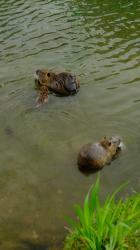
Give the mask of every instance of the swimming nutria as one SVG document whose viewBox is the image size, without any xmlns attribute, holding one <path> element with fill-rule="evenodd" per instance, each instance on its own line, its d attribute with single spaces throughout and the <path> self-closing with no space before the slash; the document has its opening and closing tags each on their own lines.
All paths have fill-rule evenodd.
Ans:
<svg viewBox="0 0 140 250">
<path fill-rule="evenodd" d="M 105 164 L 109 164 L 121 150 L 121 144 L 122 144 L 121 140 L 117 137 L 113 137 L 109 139 L 108 140 L 105 136 L 100 142 L 93 143 L 89 143 L 83 146 L 80 151 L 78 157 L 78 161 L 79 169 L 83 171 L 93 170 L 97 170 L 102 168 Z"/>
<path fill-rule="evenodd" d="M 46 69 L 47 70 L 41 70 L 37 69 L 35 75 L 35 82 L 38 87 L 41 91 L 40 95 L 37 101 L 38 104 L 40 104 L 48 101 L 48 95 L 49 91 L 53 92 L 57 94 L 65 96 L 72 95 L 76 94 L 80 86 L 79 87 L 79 82 L 77 78 L 74 74 L 67 72 L 62 72 L 57 74 L 53 72 Z"/>
</svg>

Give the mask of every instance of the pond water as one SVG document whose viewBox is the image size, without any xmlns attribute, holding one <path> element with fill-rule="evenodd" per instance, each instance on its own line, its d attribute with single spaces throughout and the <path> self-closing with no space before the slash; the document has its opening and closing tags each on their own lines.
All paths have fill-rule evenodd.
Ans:
<svg viewBox="0 0 140 250">
<path fill-rule="evenodd" d="M 66 235 L 66 216 L 74 216 L 74 203 L 82 203 L 89 188 L 96 181 L 97 173 L 86 176 L 79 172 L 76 162 L 77 154 L 81 146 L 90 141 L 96 141 L 105 136 L 118 135 L 122 137 L 127 150 L 115 161 L 100 172 L 101 186 L 101 199 L 103 200 L 107 193 L 111 192 L 123 182 L 129 180 L 130 182 L 125 192 L 131 193 L 140 189 L 139 167 L 140 163 L 140 63 L 140 0 L 113 1 L 107 0 L 86 1 L 68 0 L 64 1 L 18 0 L 0 0 L 0 116 L 0 239 L 0 249 L 7 250 L 33 250 L 58 249 L 59 245 Z M 35 101 L 38 94 L 34 87 L 34 71 L 38 68 L 49 68 L 55 70 L 70 70 L 79 76 L 81 85 L 79 93 L 74 96 L 60 98 L 53 95 L 49 95 L 49 102 L 36 110 Z"/>
</svg>

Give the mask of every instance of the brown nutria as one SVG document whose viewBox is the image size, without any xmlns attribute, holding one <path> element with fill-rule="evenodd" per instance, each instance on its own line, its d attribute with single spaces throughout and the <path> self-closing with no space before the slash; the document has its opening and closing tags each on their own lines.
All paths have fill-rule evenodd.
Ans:
<svg viewBox="0 0 140 250">
<path fill-rule="evenodd" d="M 106 164 L 109 164 L 117 155 L 120 152 L 122 143 L 120 139 L 117 137 L 113 137 L 109 139 L 108 140 L 105 136 L 100 142 L 93 143 L 89 143 L 83 146 L 80 151 L 78 157 L 78 161 L 79 169 L 85 172 L 87 171 L 94 170 L 92 171 L 100 169 Z"/>
<path fill-rule="evenodd" d="M 35 81 L 36 85 L 40 90 L 41 91 L 38 99 L 37 100 L 38 105 L 48 101 L 48 95 L 49 91 L 53 92 L 57 94 L 65 96 L 72 95 L 76 94 L 80 86 L 77 78 L 74 74 L 67 72 L 62 72 L 57 74 L 53 72 L 46 69 L 47 70 L 36 70 L 35 77 Z"/>
</svg>

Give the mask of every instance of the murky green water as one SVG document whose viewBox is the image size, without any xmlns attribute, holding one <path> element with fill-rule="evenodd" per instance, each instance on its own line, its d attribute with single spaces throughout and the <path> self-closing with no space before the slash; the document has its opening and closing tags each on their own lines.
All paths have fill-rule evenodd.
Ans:
<svg viewBox="0 0 140 250">
<path fill-rule="evenodd" d="M 131 180 L 127 191 L 139 190 L 140 186 L 139 170 L 140 162 L 140 57 L 140 0 L 114 1 L 104 0 L 88 1 L 53 1 L 30 0 L 26 1 L 0 0 L 0 7 L 0 135 L 0 250 L 42 250 L 49 249 L 54 244 L 61 242 L 65 235 L 65 215 L 73 216 L 73 205 L 77 202 L 81 203 L 91 184 L 95 182 L 97 174 L 86 176 L 79 172 L 76 163 L 77 152 L 82 145 L 89 141 L 95 141 L 106 135 L 121 135 L 127 147 L 127 151 L 111 164 L 101 171 L 101 194 L 102 200 L 107 193 L 113 191 L 122 181 Z M 48 104 L 38 109 L 34 108 L 37 95 L 34 85 L 33 76 L 35 69 L 43 67 L 60 70 L 69 69 L 76 73 L 80 78 L 81 85 L 80 92 L 75 96 L 61 98 L 51 95 Z"/>
</svg>

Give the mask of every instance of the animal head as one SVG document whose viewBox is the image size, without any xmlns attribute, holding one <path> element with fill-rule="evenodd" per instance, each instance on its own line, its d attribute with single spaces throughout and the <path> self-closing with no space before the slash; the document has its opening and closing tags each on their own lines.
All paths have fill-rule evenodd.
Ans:
<svg viewBox="0 0 140 250">
<path fill-rule="evenodd" d="M 43 70 L 37 69 L 34 76 L 35 78 L 35 83 L 39 86 L 37 87 L 44 85 L 50 81 L 50 78 L 52 73 L 48 70 Z"/>
<path fill-rule="evenodd" d="M 109 139 L 105 137 L 102 139 L 100 143 L 104 148 L 112 153 L 112 155 L 115 155 L 123 148 L 121 147 L 122 143 L 120 138 L 116 136 L 114 136 L 110 138 Z"/>
<path fill-rule="evenodd" d="M 100 141 L 100 144 L 106 149 L 108 149 L 111 145 L 110 139 L 109 141 L 106 136 Z"/>
<path fill-rule="evenodd" d="M 121 139 L 119 137 L 115 136 L 114 136 L 109 139 L 110 143 L 115 145 L 117 147 L 121 147 Z"/>
</svg>

